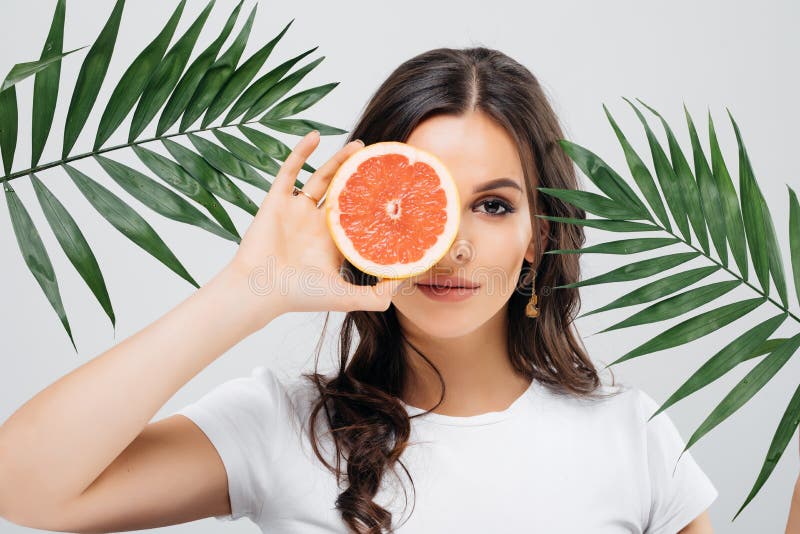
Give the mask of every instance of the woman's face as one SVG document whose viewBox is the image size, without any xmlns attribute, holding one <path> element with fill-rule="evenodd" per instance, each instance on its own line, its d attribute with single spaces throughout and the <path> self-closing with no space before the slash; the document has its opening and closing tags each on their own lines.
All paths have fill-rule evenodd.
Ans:
<svg viewBox="0 0 800 534">
<path fill-rule="evenodd" d="M 457 185 L 462 204 L 459 231 L 451 248 L 433 269 L 407 280 L 392 299 L 401 322 L 410 320 L 414 328 L 436 338 L 458 337 L 475 330 L 503 309 L 516 287 L 524 258 L 532 263 L 536 250 L 532 238 L 532 228 L 522 167 L 515 144 L 505 130 L 482 112 L 473 112 L 461 116 L 441 115 L 428 118 L 413 130 L 406 143 L 429 152 L 438 157 L 450 171 Z M 418 283 L 437 281 L 443 284 L 453 284 L 439 273 L 439 269 L 450 267 L 449 275 L 479 286 L 473 290 L 465 289 L 450 290 L 469 297 L 455 301 L 438 300 L 431 294 L 435 289 L 424 290 Z M 540 220 L 540 228 L 548 229 L 547 221 Z"/>
</svg>

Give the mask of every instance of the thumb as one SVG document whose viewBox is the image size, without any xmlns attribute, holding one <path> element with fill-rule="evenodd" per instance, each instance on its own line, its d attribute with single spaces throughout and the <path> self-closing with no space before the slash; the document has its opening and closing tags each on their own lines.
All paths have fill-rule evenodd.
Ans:
<svg viewBox="0 0 800 534">
<path fill-rule="evenodd" d="M 399 289 L 407 280 L 406 278 L 394 279 L 385 278 L 381 280 L 373 286 L 364 286 L 367 290 L 366 299 L 371 310 L 380 311 L 384 311 L 388 309 L 391 303 L 392 297 L 397 293 Z"/>
</svg>

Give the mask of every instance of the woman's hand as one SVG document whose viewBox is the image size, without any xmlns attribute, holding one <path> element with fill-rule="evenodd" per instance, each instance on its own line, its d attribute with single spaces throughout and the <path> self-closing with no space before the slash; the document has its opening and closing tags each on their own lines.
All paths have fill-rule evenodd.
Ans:
<svg viewBox="0 0 800 534">
<path fill-rule="evenodd" d="M 332 240 L 326 223 L 324 207 L 318 208 L 312 200 L 301 194 L 293 195 L 295 180 L 305 161 L 316 148 L 320 139 L 318 132 L 312 131 L 301 139 L 286 159 L 253 220 L 243 237 L 234 258 L 226 268 L 248 284 L 248 290 L 258 297 L 275 296 L 257 299 L 274 309 L 277 301 L 280 311 L 346 311 L 361 310 L 382 311 L 388 309 L 393 293 L 404 280 L 386 279 L 373 286 L 360 286 L 347 282 L 339 273 L 344 258 Z M 360 141 L 352 141 L 343 147 L 308 179 L 302 190 L 317 199 L 323 199 L 333 175 L 346 159 L 365 145 Z"/>
</svg>

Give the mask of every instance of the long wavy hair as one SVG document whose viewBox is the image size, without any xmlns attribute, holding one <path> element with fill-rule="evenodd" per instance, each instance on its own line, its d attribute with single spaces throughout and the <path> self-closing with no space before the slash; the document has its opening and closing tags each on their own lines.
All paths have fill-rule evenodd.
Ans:
<svg viewBox="0 0 800 534">
<path fill-rule="evenodd" d="M 535 76 L 528 69 L 500 51 L 481 47 L 463 49 L 439 48 L 416 55 L 395 69 L 373 95 L 346 141 L 362 139 L 367 145 L 382 141 L 405 141 L 420 122 L 436 114 L 462 115 L 471 111 L 482 111 L 503 127 L 517 145 L 522 164 L 536 243 L 540 237 L 537 213 L 584 220 L 585 212 L 554 197 L 537 195 L 536 187 L 578 189 L 575 167 L 556 141 L 563 138 L 559 121 Z M 309 416 L 310 439 L 317 458 L 346 486 L 334 503 L 346 524 L 357 534 L 393 533 L 392 514 L 374 501 L 385 471 L 399 464 L 413 484 L 413 479 L 399 457 L 410 443 L 410 416 L 399 400 L 407 375 L 408 345 L 437 373 L 443 389 L 437 408 L 445 395 L 445 384 L 437 367 L 404 337 L 393 304 L 384 312 L 354 311 L 345 314 L 339 340 L 339 368 L 332 377 L 318 373 L 320 351 L 330 316 L 327 312 L 316 351 L 315 372 L 301 375 L 312 382 L 318 393 Z M 508 353 L 515 369 L 557 393 L 595 399 L 609 396 L 598 391 L 602 383 L 572 324 L 581 304 L 578 288 L 554 288 L 580 281 L 580 254 L 547 254 L 538 249 L 535 265 L 524 260 L 520 281 L 508 301 Z M 551 221 L 546 249 L 578 249 L 586 242 L 582 226 Z M 316 422 L 322 409 L 335 447 L 335 466 L 320 453 Z M 341 272 L 350 283 L 375 285 L 377 278 L 361 272 L 346 260 Z M 540 314 L 535 320 L 526 316 L 524 310 L 535 284 Z M 354 329 L 359 339 L 351 357 Z M 346 461 L 346 478 L 341 467 L 341 459 Z"/>
</svg>

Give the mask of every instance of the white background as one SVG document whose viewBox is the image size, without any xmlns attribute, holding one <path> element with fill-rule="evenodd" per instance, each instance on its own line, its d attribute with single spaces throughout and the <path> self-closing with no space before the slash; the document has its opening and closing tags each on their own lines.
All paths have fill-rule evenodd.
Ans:
<svg viewBox="0 0 800 534">
<path fill-rule="evenodd" d="M 638 98 L 661 111 L 687 151 L 689 145 L 682 104 L 686 104 L 707 147 L 707 110 L 712 114 L 726 159 L 738 189 L 735 138 L 725 111 L 728 107 L 741 128 L 761 188 L 772 211 L 789 281 L 787 184 L 800 191 L 796 162 L 799 81 L 797 65 L 799 6 L 793 2 L 642 2 L 638 1 L 482 2 L 438 2 L 407 0 L 401 3 L 365 2 L 262 2 L 244 59 L 277 34 L 291 18 L 297 18 L 261 72 L 318 44 L 320 48 L 300 65 L 324 55 L 326 59 L 292 92 L 337 80 L 342 83 L 318 104 L 299 115 L 349 130 L 375 88 L 398 64 L 423 51 L 442 46 L 462 47 L 480 45 L 499 49 L 523 63 L 539 78 L 563 123 L 567 138 L 593 150 L 629 179 L 623 154 L 601 108 L 604 102 L 646 162 L 651 162 L 641 124 L 621 97 Z M 0 380 L 0 422 L 44 387 L 151 323 L 191 294 L 195 289 L 120 234 L 93 210 L 61 170 L 52 170 L 39 175 L 74 215 L 100 262 L 118 319 L 115 335 L 104 313 L 62 252 L 38 207 L 29 181 L 17 178 L 12 184 L 31 213 L 50 253 L 79 352 L 76 356 L 59 321 L 21 258 L 5 205 L 0 211 L 0 333 L 2 341 Z M 798 465 L 797 432 L 762 491 L 733 524 L 731 520 L 752 488 L 781 415 L 797 384 L 800 365 L 797 355 L 743 408 L 694 445 L 690 451 L 721 493 L 710 512 L 717 533 L 783 532 Z M 323 314 L 286 314 L 232 349 L 177 392 L 155 417 L 159 420 L 220 383 L 262 364 L 294 372 L 309 368 Z M 777 311 L 762 305 L 760 317 L 752 316 L 686 346 L 652 354 L 612 367 L 618 380 L 638 386 L 661 403 L 729 339 Z M 126 199 L 147 218 L 200 284 L 207 282 L 232 256 L 236 244 L 156 215 L 123 192 L 88 159 L 77 166 Z M 73 153 L 89 151 L 103 106 L 124 69 L 161 28 L 177 2 L 128 2 L 110 68 L 96 107 Z M 0 5 L 0 75 L 4 76 L 14 63 L 38 59 L 48 30 L 55 1 L 4 1 Z M 606 364 L 681 320 L 589 336 L 639 309 L 590 316 L 576 323 L 597 366 Z M 668 410 L 685 441 L 733 386 L 758 362 L 743 363 L 723 378 Z M 92 44 L 111 10 L 111 1 L 68 1 L 64 50 Z M 55 125 L 41 162 L 59 159 L 65 114 L 85 49 L 65 59 Z M 18 86 L 21 128 L 15 171 L 21 169 L 30 159 L 30 112 L 33 79 Z M 582 312 L 593 310 L 641 283 L 584 287 Z M 236 2 L 218 0 L 192 58 L 215 37 Z M 583 278 L 600 274 L 631 260 L 623 256 L 586 254 L 583 258 Z M 317 168 L 344 142 L 342 137 L 325 137 L 309 162 Z M 222 525 L 208 518 L 197 523 L 155 529 L 173 532 L 218 532 Z M 698 311 L 757 296 L 748 289 L 739 288 Z M 180 36 L 206 2 L 190 0 L 177 31 Z M 588 230 L 588 245 L 630 236 Z M 251 216 L 228 204 L 240 234 L 246 229 Z M 257 531 L 250 522 L 240 521 L 225 526 L 228 531 Z M 0 520 L 0 532 L 13 534 L 32 531 Z M 794 335 L 798 325 L 788 321 L 774 336 Z M 258 205 L 264 193 L 237 181 Z M 109 143 L 124 142 L 129 118 Z M 247 0 L 234 33 L 238 30 L 254 2 Z M 132 154 L 120 152 L 117 158 L 138 165 Z M 665 143 L 661 125 L 652 119 L 651 125 Z M 298 138 L 278 133 L 290 147 Z M 791 310 L 799 311 L 790 283 Z M 584 177 L 583 188 L 597 191 Z M 335 313 L 334 333 L 342 317 Z M 688 251 L 678 244 L 670 252 Z M 697 259 L 692 268 L 709 264 Z"/>
</svg>

